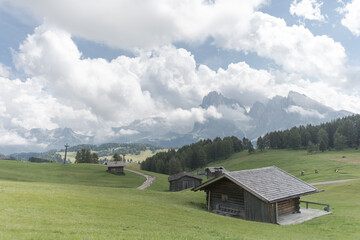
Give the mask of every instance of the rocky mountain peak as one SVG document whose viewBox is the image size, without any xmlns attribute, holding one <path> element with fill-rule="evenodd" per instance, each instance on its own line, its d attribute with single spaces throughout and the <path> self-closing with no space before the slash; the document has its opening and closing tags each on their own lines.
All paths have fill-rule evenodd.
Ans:
<svg viewBox="0 0 360 240">
<path fill-rule="evenodd" d="M 245 109 L 242 105 L 242 104 L 237 101 L 237 100 L 225 97 L 220 93 L 217 92 L 217 91 L 214 91 L 210 92 L 204 97 L 202 102 L 200 105 L 201 107 L 206 109 L 207 108 L 211 106 L 218 107 L 221 105 L 224 105 L 230 108 L 237 108 L 239 107 Z"/>
</svg>

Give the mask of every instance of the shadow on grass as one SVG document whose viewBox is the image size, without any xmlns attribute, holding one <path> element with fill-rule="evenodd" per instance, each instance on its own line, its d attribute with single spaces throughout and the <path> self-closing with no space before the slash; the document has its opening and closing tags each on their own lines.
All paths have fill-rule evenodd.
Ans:
<svg viewBox="0 0 360 240">
<path fill-rule="evenodd" d="M 198 209 L 202 209 L 202 210 L 206 209 L 206 204 L 204 203 L 197 202 L 191 201 L 189 202 L 187 202 L 186 205 L 190 206 L 190 207 Z"/>
</svg>

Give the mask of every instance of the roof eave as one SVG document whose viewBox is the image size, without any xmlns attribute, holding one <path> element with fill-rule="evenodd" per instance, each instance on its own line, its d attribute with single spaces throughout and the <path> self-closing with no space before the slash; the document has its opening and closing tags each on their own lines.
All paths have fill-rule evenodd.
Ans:
<svg viewBox="0 0 360 240">
<path fill-rule="evenodd" d="M 305 192 L 307 193 L 298 194 L 282 198 L 276 199 L 269 201 L 267 202 L 269 203 L 273 203 L 283 201 L 294 198 L 308 195 L 316 193 L 322 192 L 325 190 L 314 190 L 316 191 Z"/>
<path fill-rule="evenodd" d="M 241 184 L 235 179 L 233 177 L 226 173 L 223 173 L 223 174 L 204 183 L 190 190 L 194 191 L 203 190 L 203 188 L 225 177 L 226 178 L 235 184 L 249 192 L 255 196 L 263 201 L 267 202 L 269 201 L 257 193 L 245 186 Z"/>
<path fill-rule="evenodd" d="M 192 188 L 191 191 L 197 192 L 195 191 L 204 190 L 201 188 L 203 188 L 209 185 L 214 182 L 219 180 L 224 177 L 225 177 L 225 174 L 223 174 L 219 176 L 209 180 L 196 187 Z"/>
</svg>

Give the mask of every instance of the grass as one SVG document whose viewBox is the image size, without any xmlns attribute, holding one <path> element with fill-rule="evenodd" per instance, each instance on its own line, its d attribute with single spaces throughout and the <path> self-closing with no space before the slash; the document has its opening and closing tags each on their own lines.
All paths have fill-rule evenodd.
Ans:
<svg viewBox="0 0 360 240">
<path fill-rule="evenodd" d="M 135 169 L 134 170 L 153 176 L 157 177 L 156 178 L 156 181 L 148 188 L 149 190 L 158 191 L 169 191 L 169 185 L 168 178 L 169 176 L 164 174 L 156 173 L 143 170 Z"/>
<path fill-rule="evenodd" d="M 186 190 L 174 193 L 168 191 L 167 175 L 144 172 L 157 177 L 157 182 L 148 189 L 143 191 L 132 188 L 123 188 L 115 183 L 114 187 L 108 187 L 113 177 L 122 177 L 110 175 L 102 176 L 105 171 L 104 166 L 84 165 L 39 164 L 8 161 L 0 161 L 0 239 L 360 239 L 360 180 L 330 185 L 319 186 L 324 192 L 303 197 L 302 200 L 329 203 L 333 213 L 301 224 L 286 226 L 246 221 L 213 214 L 205 210 L 205 193 Z M 328 152 L 309 155 L 304 151 L 284 151 L 267 151 L 250 155 L 245 152 L 233 155 L 229 160 L 217 162 L 211 165 L 222 165 L 231 170 L 244 169 L 275 165 L 299 177 L 301 170 L 305 170 L 304 180 L 313 182 L 318 181 L 360 177 L 360 153 L 354 149 L 341 152 Z M 143 181 L 143 177 L 133 180 L 127 172 L 126 187 L 133 186 L 131 181 Z M 320 174 L 313 174 L 314 167 L 320 170 Z M 334 174 L 334 168 L 340 169 L 340 174 Z"/>
<path fill-rule="evenodd" d="M 124 175 L 117 175 L 106 172 L 106 166 L 102 165 L 88 164 L 73 164 L 65 165 L 58 163 L 39 163 L 23 162 L 7 160 L 0 160 L 0 179 L 5 180 L 28 182 L 45 182 L 50 183 L 71 184 L 80 185 L 101 186 L 110 187 L 133 188 L 139 186 L 144 182 L 145 178 L 134 173 L 128 172 Z"/>
<path fill-rule="evenodd" d="M 246 221 L 222 216 L 205 211 L 205 194 L 186 191 L 175 193 L 146 190 L 142 191 L 134 189 L 110 188 L 63 184 L 35 183 L 5 181 L 1 180 L 0 185 L 0 239 L 7 239 L 356 239 L 360 238 L 360 185 L 357 181 L 323 187 L 327 191 L 305 198 L 309 200 L 331 203 L 333 214 L 315 219 L 304 223 L 292 226 L 284 226 Z"/>
<path fill-rule="evenodd" d="M 301 150 L 297 151 L 287 150 L 266 150 L 262 152 L 257 152 L 253 154 L 249 154 L 245 151 L 233 155 L 228 159 L 214 162 L 209 165 L 214 166 L 223 166 L 229 170 L 235 170 L 250 169 L 275 165 L 276 166 L 307 182 L 318 182 L 332 180 L 356 178 L 360 178 L 360 150 L 332 151 L 328 151 L 323 153 L 309 154 L 305 151 Z M 301 171 L 305 171 L 305 175 L 301 177 Z M 315 169 L 319 170 L 318 174 L 313 173 Z M 333 172 L 335 169 L 339 169 L 338 173 Z"/>
</svg>

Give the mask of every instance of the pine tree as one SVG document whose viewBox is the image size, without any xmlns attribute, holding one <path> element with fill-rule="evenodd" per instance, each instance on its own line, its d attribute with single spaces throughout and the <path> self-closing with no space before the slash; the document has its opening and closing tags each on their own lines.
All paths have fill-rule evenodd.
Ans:
<svg viewBox="0 0 360 240">
<path fill-rule="evenodd" d="M 121 156 L 117 153 L 115 153 L 112 157 L 112 161 L 122 161 L 122 160 Z"/>
<path fill-rule="evenodd" d="M 251 142 L 250 140 L 248 143 L 248 153 L 250 154 L 255 152 L 255 150 L 252 143 Z"/>
<path fill-rule="evenodd" d="M 319 150 L 323 152 L 327 149 L 326 142 L 325 144 L 324 140 L 320 140 L 319 149 Z"/>
<path fill-rule="evenodd" d="M 310 141 L 308 142 L 307 151 L 310 155 L 311 154 L 316 151 L 317 151 L 317 146 L 316 145 L 311 142 L 313 141 Z"/>
<path fill-rule="evenodd" d="M 262 152 L 265 148 L 265 143 L 264 139 L 260 136 L 257 140 L 257 148 L 261 150 Z"/>
</svg>

